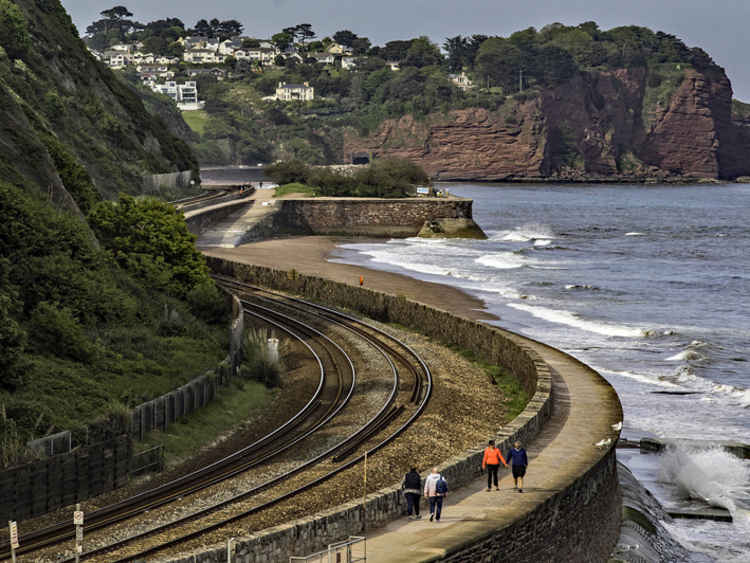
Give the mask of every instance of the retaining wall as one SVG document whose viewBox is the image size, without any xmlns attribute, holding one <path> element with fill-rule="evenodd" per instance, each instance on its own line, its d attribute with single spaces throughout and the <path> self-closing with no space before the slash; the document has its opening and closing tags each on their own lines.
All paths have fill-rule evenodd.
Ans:
<svg viewBox="0 0 750 563">
<path fill-rule="evenodd" d="M 207 257 L 211 270 L 255 284 L 300 294 L 309 299 L 335 307 L 352 309 L 377 320 L 402 324 L 414 328 L 446 345 L 455 345 L 472 350 L 481 360 L 510 368 L 532 397 L 523 412 L 497 434 L 496 440 L 501 450 L 506 451 L 514 440 L 528 442 L 537 434 L 551 414 L 552 404 L 550 370 L 546 363 L 516 335 L 397 297 L 324 279 Z M 614 444 L 588 472 L 527 515 L 501 530 L 495 530 L 485 538 L 468 538 L 467 545 L 443 560 L 468 562 L 497 561 L 500 554 L 518 561 L 564 560 L 573 561 L 605 561 L 618 537 L 620 507 Z M 286 560 L 292 554 L 312 553 L 337 540 L 362 533 L 365 513 L 368 528 L 386 524 L 404 513 L 405 503 L 399 487 L 395 485 L 368 495 L 363 513 L 361 501 L 354 501 L 308 518 L 295 521 L 235 540 L 233 561 L 240 563 L 255 563 Z M 439 468 L 453 486 L 458 487 L 475 479 L 479 474 L 483 450 L 478 448 L 445 461 Z M 169 561 L 173 563 L 225 562 L 226 548 L 219 546 Z"/>
<path fill-rule="evenodd" d="M 157 192 L 162 188 L 173 189 L 179 187 L 188 187 L 192 178 L 192 171 L 188 170 L 175 172 L 149 175 L 143 176 L 143 186 L 145 191 L 152 192 Z"/>
<path fill-rule="evenodd" d="M 287 199 L 277 200 L 278 211 L 274 215 L 274 232 L 278 234 L 284 233 L 326 235 L 346 234 L 352 235 L 408 237 L 417 235 L 426 221 L 438 218 L 451 218 L 472 219 L 472 199 L 441 198 L 380 199 L 372 198 L 314 198 L 312 199 Z"/>
</svg>

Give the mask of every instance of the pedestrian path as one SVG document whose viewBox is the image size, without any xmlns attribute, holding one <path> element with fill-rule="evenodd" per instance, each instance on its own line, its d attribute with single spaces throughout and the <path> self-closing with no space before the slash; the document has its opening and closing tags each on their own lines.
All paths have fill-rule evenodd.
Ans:
<svg viewBox="0 0 750 563">
<path fill-rule="evenodd" d="M 367 534 L 367 560 L 371 563 L 393 563 L 426 561 L 438 557 L 502 528 L 528 513 L 583 474 L 602 455 L 595 444 L 611 433 L 611 425 L 619 422 L 620 407 L 613 389 L 595 372 L 561 352 L 540 343 L 528 341 L 551 367 L 553 404 L 552 416 L 538 436 L 530 443 L 525 445 L 529 456 L 529 464 L 522 494 L 513 489 L 513 480 L 509 470 L 501 469 L 500 491 L 486 491 L 486 475 L 461 489 L 449 492 L 444 503 L 441 522 L 431 522 L 422 498 L 422 520 L 410 520 L 405 517 Z M 424 474 L 430 468 L 419 468 Z"/>
</svg>

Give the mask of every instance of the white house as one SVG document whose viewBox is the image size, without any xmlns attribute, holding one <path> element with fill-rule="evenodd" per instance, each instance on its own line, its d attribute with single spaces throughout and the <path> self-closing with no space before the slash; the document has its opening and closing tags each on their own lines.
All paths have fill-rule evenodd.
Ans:
<svg viewBox="0 0 750 563">
<path fill-rule="evenodd" d="M 320 52 L 315 53 L 311 53 L 308 57 L 314 58 L 318 63 L 334 65 L 336 56 L 332 53 Z"/>
<path fill-rule="evenodd" d="M 116 44 L 109 47 L 109 50 L 116 51 L 123 53 L 129 53 L 133 50 L 133 46 L 128 44 Z"/>
<path fill-rule="evenodd" d="M 279 82 L 276 92 L 275 99 L 283 101 L 310 101 L 314 99 L 314 88 L 310 86 L 308 82 L 301 84 L 287 84 L 283 82 Z"/>
<path fill-rule="evenodd" d="M 459 74 L 451 74 L 450 77 L 451 81 L 457 86 L 463 90 L 467 90 L 473 87 L 473 83 L 464 70 Z"/>
<path fill-rule="evenodd" d="M 197 85 L 195 81 L 186 81 L 185 83 L 179 84 L 173 81 L 162 84 L 151 83 L 150 86 L 153 91 L 166 95 L 173 99 L 177 104 L 178 108 L 182 110 L 192 110 L 201 109 L 206 103 L 198 100 Z"/>
<path fill-rule="evenodd" d="M 352 56 L 344 56 L 341 60 L 341 65 L 342 69 L 347 70 L 348 70 L 352 69 L 356 67 L 356 58 Z"/>
<path fill-rule="evenodd" d="M 340 55 L 349 55 L 353 53 L 352 49 L 343 45 L 334 42 L 327 48 L 328 52 L 333 54 Z"/>
<path fill-rule="evenodd" d="M 122 51 L 112 50 L 108 50 L 103 53 L 102 58 L 103 62 L 113 69 L 121 69 L 130 63 L 131 59 L 130 54 Z"/>
<path fill-rule="evenodd" d="M 153 64 L 141 64 L 136 66 L 136 70 L 141 80 L 145 82 L 150 81 L 154 81 L 158 79 L 169 80 L 173 79 L 175 75 L 175 71 L 170 71 L 167 65 Z"/>
<path fill-rule="evenodd" d="M 150 53 L 144 53 L 137 51 L 132 54 L 132 63 L 137 65 L 138 64 L 153 64 L 155 61 L 155 56 Z"/>
<path fill-rule="evenodd" d="M 388 66 L 392 71 L 396 71 L 400 70 L 400 65 L 399 61 L 386 61 L 386 66 Z"/>
<path fill-rule="evenodd" d="M 214 64 L 223 62 L 225 56 L 217 56 L 216 50 L 204 48 L 194 48 L 183 53 L 183 61 L 195 64 Z"/>
<path fill-rule="evenodd" d="M 154 64 L 155 63 L 162 65 L 170 65 L 177 64 L 180 62 L 180 58 L 176 57 L 174 57 L 160 56 L 154 60 Z"/>
<path fill-rule="evenodd" d="M 233 38 L 231 39 L 227 39 L 223 41 L 219 44 L 218 50 L 219 54 L 227 56 L 231 55 L 234 56 L 237 56 L 233 53 L 242 48 L 242 41 L 238 38 Z"/>
</svg>

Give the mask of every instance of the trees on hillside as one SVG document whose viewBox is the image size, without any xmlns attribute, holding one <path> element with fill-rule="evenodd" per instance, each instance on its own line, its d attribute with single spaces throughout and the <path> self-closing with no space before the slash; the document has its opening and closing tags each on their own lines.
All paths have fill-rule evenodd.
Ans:
<svg viewBox="0 0 750 563">
<path fill-rule="evenodd" d="M 221 41 L 241 35 L 244 26 L 237 20 L 233 19 L 221 21 L 216 18 L 214 18 L 209 21 L 205 19 L 200 19 L 188 33 L 194 35 L 198 35 L 209 38 L 216 38 Z"/>
<path fill-rule="evenodd" d="M 116 6 L 110 9 L 101 11 L 100 15 L 104 16 L 103 18 L 95 21 L 86 28 L 86 32 L 89 37 L 90 43 L 94 48 L 103 49 L 112 44 L 125 41 L 127 36 L 134 31 L 143 28 L 143 25 L 136 21 L 129 19 L 134 15 L 124 6 Z"/>
</svg>

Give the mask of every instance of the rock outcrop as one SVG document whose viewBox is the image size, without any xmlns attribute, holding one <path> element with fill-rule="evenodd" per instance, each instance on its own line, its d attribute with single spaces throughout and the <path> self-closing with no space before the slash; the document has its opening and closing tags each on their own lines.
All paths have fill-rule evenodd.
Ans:
<svg viewBox="0 0 750 563">
<path fill-rule="evenodd" d="M 495 111 L 473 108 L 430 115 L 419 121 L 410 115 L 384 121 L 369 138 L 349 134 L 345 140 L 345 154 L 365 151 L 377 156 L 394 156 L 408 158 L 420 164 L 435 179 L 498 181 L 510 180 L 633 181 L 657 180 L 728 179 L 750 174 L 750 126 L 732 121 L 731 110 L 732 91 L 730 83 L 723 71 L 711 68 L 702 71 L 687 65 L 674 64 L 667 68 L 668 81 L 645 67 L 581 73 L 563 85 L 534 94 L 516 95 Z"/>
</svg>

